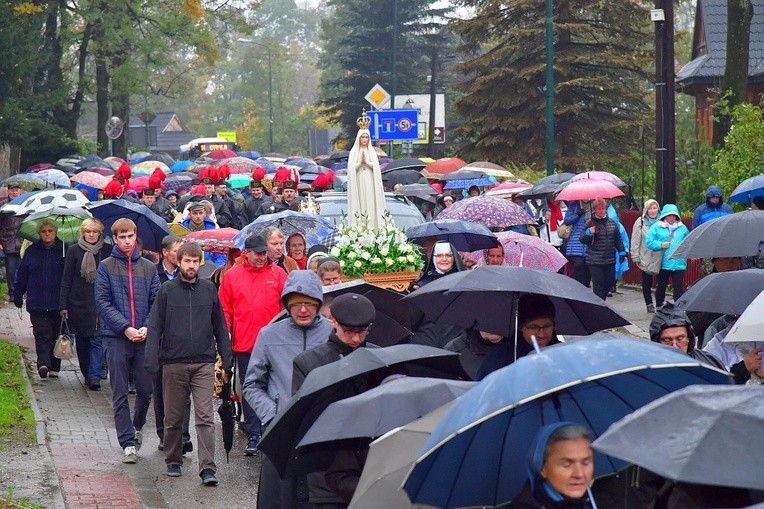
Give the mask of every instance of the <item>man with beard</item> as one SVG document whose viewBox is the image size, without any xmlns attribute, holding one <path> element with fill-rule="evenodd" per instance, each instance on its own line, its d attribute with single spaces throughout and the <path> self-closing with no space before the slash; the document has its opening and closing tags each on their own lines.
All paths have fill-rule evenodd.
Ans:
<svg viewBox="0 0 764 509">
<path fill-rule="evenodd" d="M 198 270 L 204 253 L 197 244 L 185 243 L 177 251 L 180 276 L 162 285 L 149 317 L 145 366 L 150 373 L 155 374 L 161 369 L 163 374 L 165 458 L 168 477 L 180 477 L 183 460 L 181 437 L 186 405 L 190 393 L 193 398 L 198 449 L 199 474 L 205 486 L 218 485 L 214 455 L 215 445 L 213 397 L 214 387 L 214 365 L 219 352 L 224 371 L 229 374 L 232 369 L 232 353 L 228 330 L 216 287 L 211 281 L 198 278 Z"/>
</svg>

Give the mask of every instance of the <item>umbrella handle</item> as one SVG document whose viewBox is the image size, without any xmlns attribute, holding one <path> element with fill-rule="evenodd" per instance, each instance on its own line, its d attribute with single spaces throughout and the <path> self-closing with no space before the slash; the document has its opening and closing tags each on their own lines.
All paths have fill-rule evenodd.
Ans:
<svg viewBox="0 0 764 509">
<path fill-rule="evenodd" d="M 538 344 L 537 339 L 535 335 L 531 335 L 532 344 L 534 349 L 537 354 L 542 352 L 541 351 L 540 348 Z"/>
</svg>

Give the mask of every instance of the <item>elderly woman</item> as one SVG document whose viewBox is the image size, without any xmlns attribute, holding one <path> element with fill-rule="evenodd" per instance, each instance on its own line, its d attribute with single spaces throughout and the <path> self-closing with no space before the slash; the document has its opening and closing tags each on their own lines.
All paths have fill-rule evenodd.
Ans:
<svg viewBox="0 0 764 509">
<path fill-rule="evenodd" d="M 13 292 L 13 300 L 16 307 L 21 308 L 25 294 L 33 330 L 37 360 L 37 371 L 41 379 L 46 380 L 48 376 L 57 377 L 60 370 L 61 360 L 54 357 L 53 352 L 56 340 L 60 332 L 61 323 L 58 300 L 64 265 L 64 247 L 62 241 L 57 238 L 57 226 L 51 221 L 44 220 L 37 227 L 37 232 L 40 239 L 29 246 L 26 250 L 17 271 Z"/>
<path fill-rule="evenodd" d="M 81 372 L 90 390 L 100 390 L 100 375 L 104 357 L 104 351 L 99 332 L 98 315 L 96 310 L 94 285 L 98 264 L 111 255 L 112 246 L 104 242 L 104 225 L 96 218 L 87 218 L 80 226 L 80 237 L 77 243 L 69 247 L 65 258 L 59 305 L 61 317 L 66 320 L 70 331 L 76 338 L 76 349 Z"/>
<path fill-rule="evenodd" d="M 342 283 L 343 271 L 338 259 L 333 257 L 324 257 L 318 261 L 316 272 L 323 286 L 330 286 Z"/>
<path fill-rule="evenodd" d="M 511 507 L 526 509 L 555 508 L 587 509 L 596 507 L 589 489 L 594 470 L 593 453 L 591 448 L 589 431 L 585 427 L 569 422 L 560 422 L 541 427 L 529 450 L 527 467 L 529 479 L 522 491 L 512 500 Z"/>
<path fill-rule="evenodd" d="M 303 234 L 299 232 L 295 232 L 287 238 L 286 245 L 287 255 L 294 259 L 299 269 L 304 271 L 307 267 L 307 262 L 308 258 L 307 251 L 307 242 Z"/>
</svg>

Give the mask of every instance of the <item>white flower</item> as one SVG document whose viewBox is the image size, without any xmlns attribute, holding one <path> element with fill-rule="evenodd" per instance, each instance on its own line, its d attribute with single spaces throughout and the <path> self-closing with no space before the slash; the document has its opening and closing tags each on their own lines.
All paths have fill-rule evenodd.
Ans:
<svg viewBox="0 0 764 509">
<path fill-rule="evenodd" d="M 336 246 L 340 248 L 344 248 L 349 246 L 351 245 L 351 241 L 349 237 L 350 236 L 344 235 L 343 236 L 342 235 L 338 241 L 337 240 Z"/>
<path fill-rule="evenodd" d="M 412 251 L 412 250 L 411 246 L 407 243 L 400 243 L 398 247 L 399 251 L 403 253 L 408 253 Z"/>
<path fill-rule="evenodd" d="M 386 245 L 379 250 L 379 254 L 384 257 L 388 256 L 389 252 L 389 249 Z"/>
<path fill-rule="evenodd" d="M 382 261 L 379 257 L 375 257 L 371 259 L 371 263 L 374 264 L 381 264 L 382 262 Z"/>
<path fill-rule="evenodd" d="M 339 260 L 339 263 L 340 267 L 344 268 L 346 264 L 345 260 Z"/>
<path fill-rule="evenodd" d="M 367 251 L 363 251 L 360 253 L 360 257 L 367 261 L 371 258 L 371 254 Z"/>
<path fill-rule="evenodd" d="M 347 258 L 351 260 L 357 258 L 357 253 L 353 251 L 351 251 L 347 254 Z"/>
<path fill-rule="evenodd" d="M 353 265 L 355 268 L 359 268 L 363 265 L 362 264 L 360 260 L 356 260 L 353 264 Z"/>
<path fill-rule="evenodd" d="M 341 251 L 339 247 L 336 246 L 331 249 L 330 254 L 334 257 L 336 257 L 340 255 Z"/>
<path fill-rule="evenodd" d="M 390 258 L 386 258 L 385 261 L 385 265 L 388 267 L 392 266 L 394 263 L 394 261 Z"/>
<path fill-rule="evenodd" d="M 348 235 L 349 240 L 354 241 L 358 238 L 358 236 L 357 232 L 353 229 L 351 229 L 348 233 L 347 237 Z"/>
<path fill-rule="evenodd" d="M 407 257 L 405 256 L 400 256 L 397 258 L 399 262 L 405 262 L 407 261 Z"/>
<path fill-rule="evenodd" d="M 410 263 L 414 263 L 415 259 L 416 258 L 412 255 L 410 254 L 405 257 L 405 259 Z"/>
</svg>

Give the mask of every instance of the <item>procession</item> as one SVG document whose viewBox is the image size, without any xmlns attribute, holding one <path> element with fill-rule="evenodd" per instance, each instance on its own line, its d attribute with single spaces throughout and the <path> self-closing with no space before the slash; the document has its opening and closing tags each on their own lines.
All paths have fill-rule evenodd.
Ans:
<svg viewBox="0 0 764 509">
<path fill-rule="evenodd" d="M 489 162 L 390 160 L 372 145 L 365 110 L 351 149 L 329 169 L 307 158 L 251 159 L 235 154 L 204 154 L 194 161 L 84 159 L 36 168 L 3 181 L 8 200 L 0 209 L 9 303 L 28 312 L 34 338 L 33 384 L 43 392 L 65 382 L 110 402 L 115 443 L 111 463 L 121 469 L 140 469 L 147 457 L 164 458 L 164 470 L 149 472 L 156 484 L 197 475 L 201 486 L 245 490 L 251 508 L 563 507 L 745 507 L 763 501 L 764 484 L 757 468 L 762 444 L 744 442 L 741 421 L 752 430 L 761 428 L 764 280 L 759 239 L 764 223 L 764 184 L 744 181 L 728 200 L 749 202 L 749 209 L 734 213 L 714 184 L 691 218 L 674 204 L 648 199 L 628 232 L 618 216 L 625 183 L 611 172 L 557 173 L 530 183 Z M 631 323 L 609 303 L 627 271 L 639 274 L 646 338 L 628 333 Z M 234 456 L 257 476 L 255 486 L 217 471 Z M 386 204 L 392 200 L 417 208 L 419 223 L 401 227 Z M 321 213 L 322 200 L 336 194 L 344 205 L 337 224 Z M 702 259 L 708 273 L 686 284 L 688 263 Z M 215 489 L 200 496 L 217 506 Z"/>
</svg>

